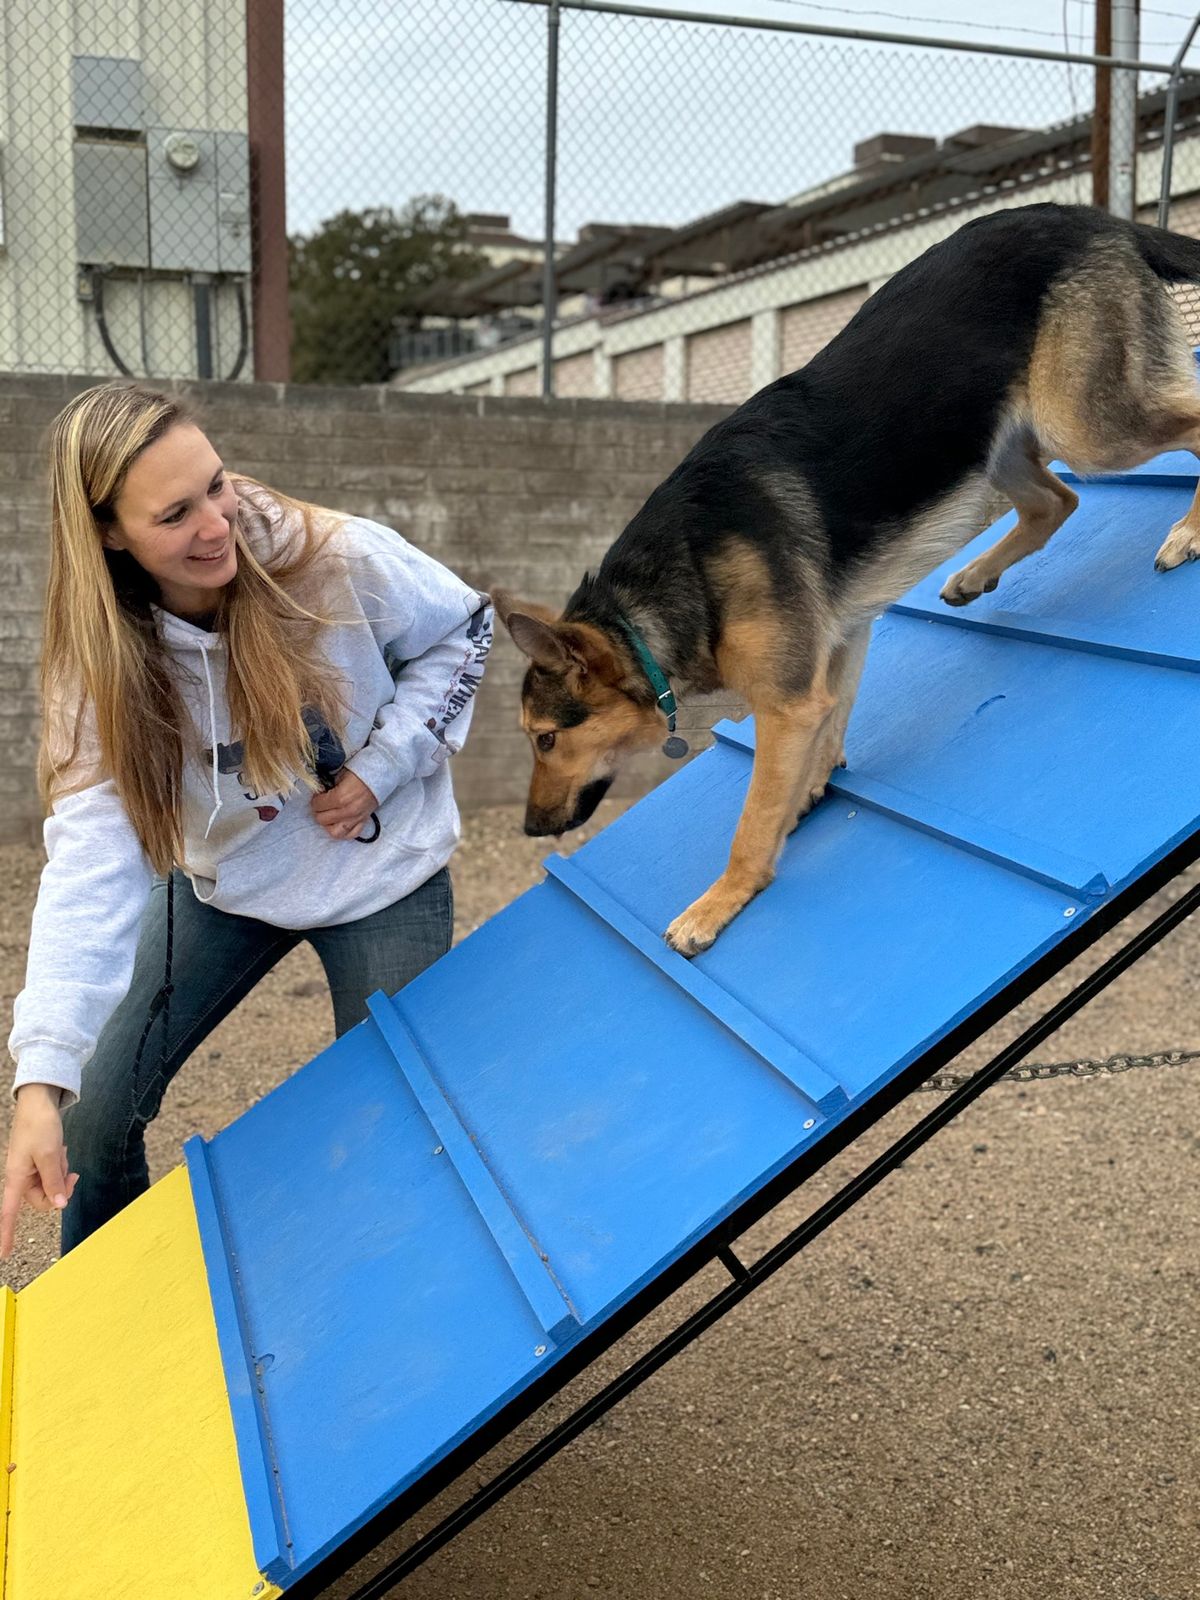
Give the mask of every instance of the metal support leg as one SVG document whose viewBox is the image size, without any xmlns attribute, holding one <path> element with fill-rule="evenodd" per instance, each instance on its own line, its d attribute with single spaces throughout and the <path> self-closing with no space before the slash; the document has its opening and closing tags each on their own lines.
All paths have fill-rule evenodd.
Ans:
<svg viewBox="0 0 1200 1600">
<path fill-rule="evenodd" d="M 729 1246 L 721 1246 L 717 1252 L 717 1257 L 726 1268 L 735 1282 L 742 1282 L 750 1276 L 750 1271 Z"/>
</svg>

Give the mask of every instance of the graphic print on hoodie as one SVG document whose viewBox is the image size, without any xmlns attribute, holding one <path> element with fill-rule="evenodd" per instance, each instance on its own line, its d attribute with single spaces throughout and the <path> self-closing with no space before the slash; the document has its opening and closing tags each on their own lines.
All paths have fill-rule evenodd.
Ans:
<svg viewBox="0 0 1200 1600">
<path fill-rule="evenodd" d="M 308 768 L 317 778 L 323 789 L 330 789 L 345 763 L 345 750 L 341 739 L 314 708 L 305 706 L 301 713 L 313 752 Z M 239 740 L 229 745 L 217 743 L 217 771 L 223 775 L 235 775 L 242 786 L 243 795 L 254 807 L 260 820 L 265 823 L 273 821 L 279 814 L 286 801 L 286 794 L 277 794 L 278 804 L 262 803 L 267 798 L 248 786 L 242 770 L 245 759 L 244 741 Z M 212 762 L 212 749 L 210 745 L 203 751 L 206 762 Z"/>
</svg>

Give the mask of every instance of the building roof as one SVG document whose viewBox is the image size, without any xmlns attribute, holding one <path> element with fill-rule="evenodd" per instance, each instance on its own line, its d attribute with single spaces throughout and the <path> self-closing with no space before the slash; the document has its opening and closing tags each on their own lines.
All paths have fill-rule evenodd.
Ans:
<svg viewBox="0 0 1200 1600">
<path fill-rule="evenodd" d="M 723 278 L 813 250 L 823 249 L 1012 184 L 1089 164 L 1092 117 L 1083 115 L 1038 130 L 978 123 L 936 142 L 916 135 L 879 134 L 855 146 L 859 164 L 782 204 L 742 199 L 676 228 L 642 224 L 590 223 L 581 228 L 578 240 L 555 259 L 559 292 L 604 295 L 618 287 L 628 294 L 651 296 L 664 281 L 678 277 Z M 426 291 L 421 310 L 460 318 L 542 303 L 542 262 L 513 262 L 463 282 L 443 282 Z M 1138 97 L 1139 144 L 1146 149 L 1161 141 L 1166 92 L 1160 89 Z M 1200 77 L 1188 77 L 1180 88 L 1179 113 L 1185 123 L 1200 121 Z M 476 217 L 468 221 L 507 223 L 508 218 Z"/>
</svg>

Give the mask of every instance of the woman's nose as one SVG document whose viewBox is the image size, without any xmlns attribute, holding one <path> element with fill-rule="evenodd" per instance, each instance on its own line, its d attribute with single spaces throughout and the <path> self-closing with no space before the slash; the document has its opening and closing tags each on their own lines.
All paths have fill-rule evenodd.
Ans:
<svg viewBox="0 0 1200 1600">
<path fill-rule="evenodd" d="M 201 527 L 201 536 L 210 541 L 215 542 L 227 536 L 229 531 L 228 521 L 215 504 L 210 504 Z"/>
</svg>

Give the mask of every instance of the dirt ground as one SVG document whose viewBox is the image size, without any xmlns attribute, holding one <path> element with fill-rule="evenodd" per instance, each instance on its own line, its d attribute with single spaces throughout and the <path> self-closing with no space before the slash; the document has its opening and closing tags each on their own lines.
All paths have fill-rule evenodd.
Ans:
<svg viewBox="0 0 1200 1600">
<path fill-rule="evenodd" d="M 1099 1078 L 997 1086 L 719 1325 L 408 1580 L 402 1591 L 417 1600 L 829 1600 L 1191 1600 L 1200 1595 L 1200 1063 Z M 328 1042 L 332 1016 L 316 959 L 304 948 L 291 955 L 211 1038 L 174 1085 L 149 1141 L 154 1176 L 175 1166 L 185 1136 L 216 1131 Z M 1037 1053 L 1040 1061 L 1200 1046 L 1200 924 L 1186 924 Z M 545 844 L 521 837 L 515 809 L 470 816 L 455 872 L 460 937 L 538 879 Z M 726 1281 L 710 1268 L 391 1543 L 392 1554 Z M 19 982 L 41 855 L 32 849 L 0 849 L 0 974 L 6 1018 Z M 740 1243 L 753 1257 L 935 1102 L 926 1093 L 913 1098 Z M 26 1213 L 4 1278 L 19 1288 L 55 1257 L 54 1223 Z M 968 1054 L 980 1060 L 1081 974 L 1062 977 Z M 350 1579 L 329 1590 L 331 1599 L 351 1594 Z M 587 832 L 615 814 L 607 805 Z"/>
</svg>

